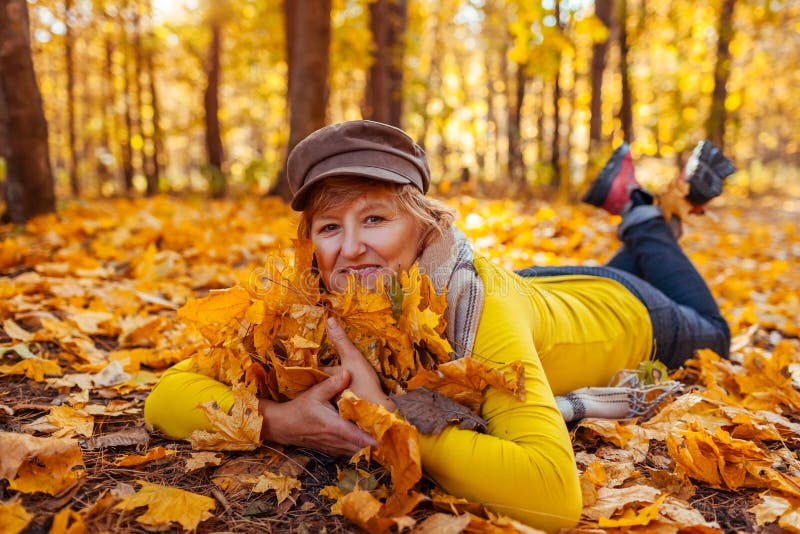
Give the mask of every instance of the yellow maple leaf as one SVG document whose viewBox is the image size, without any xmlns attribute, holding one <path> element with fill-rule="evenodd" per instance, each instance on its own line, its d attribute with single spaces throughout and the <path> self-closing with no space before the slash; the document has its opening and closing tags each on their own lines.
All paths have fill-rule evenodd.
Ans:
<svg viewBox="0 0 800 534">
<path fill-rule="evenodd" d="M 207 451 L 198 452 L 192 453 L 185 463 L 185 471 L 188 472 L 203 468 L 207 466 L 219 466 L 224 458 L 220 453 Z"/>
<path fill-rule="evenodd" d="M 349 390 L 344 390 L 338 403 L 340 415 L 344 418 L 354 422 L 379 442 L 374 456 L 379 463 L 390 470 L 395 491 L 400 494 L 406 494 L 421 478 L 421 463 L 418 433 L 412 425 L 380 406 L 359 398 Z"/>
<path fill-rule="evenodd" d="M 305 391 L 310 387 L 329 378 L 329 375 L 322 371 L 311 367 L 298 367 L 284 366 L 278 358 L 271 355 L 272 363 L 276 376 L 280 394 L 289 399 L 293 399 Z"/>
<path fill-rule="evenodd" d="M 198 430 L 194 431 L 188 439 L 194 449 L 221 450 L 253 450 L 261 444 L 260 435 L 262 423 L 262 418 L 259 411 L 258 399 L 241 385 L 237 383 L 233 388 L 234 403 L 229 414 L 223 412 L 216 403 L 206 403 L 199 406 L 204 412 L 212 427 L 212 431 Z"/>
<path fill-rule="evenodd" d="M 0 531 L 9 534 L 17 534 L 23 531 L 33 518 L 33 515 L 29 514 L 23 505 L 19 500 L 8 502 L 0 502 Z"/>
<path fill-rule="evenodd" d="M 88 531 L 82 516 L 74 511 L 68 506 L 54 515 L 49 534 L 84 534 Z"/>
<path fill-rule="evenodd" d="M 167 527 L 173 522 L 177 522 L 186 530 L 194 530 L 200 522 L 212 517 L 212 512 L 216 506 L 214 499 L 173 487 L 149 483 L 138 479 L 136 483 L 142 486 L 134 495 L 123 498 L 114 508 L 122 510 L 132 510 L 139 507 L 145 506 L 149 509 L 135 520 L 147 527 L 152 527 L 156 528 Z"/>
<path fill-rule="evenodd" d="M 126 467 L 140 465 L 175 455 L 177 451 L 172 449 L 165 449 L 162 445 L 149 449 L 145 455 L 127 455 L 119 459 L 116 463 L 116 465 Z"/>
<path fill-rule="evenodd" d="M 293 490 L 300 490 L 302 486 L 299 480 L 290 476 L 273 473 L 265 470 L 256 480 L 252 492 L 261 493 L 271 490 L 275 490 L 278 504 L 284 501 L 290 495 Z"/>
<path fill-rule="evenodd" d="M 83 459 L 79 444 L 76 440 L 64 438 L 41 438 L 19 433 L 0 432 L 0 450 L 4 451 L 0 458 L 0 477 L 9 480 L 9 487 L 25 493 L 41 492 L 56 495 L 72 485 L 84 475 Z"/>
<path fill-rule="evenodd" d="M 602 517 L 598 520 L 598 526 L 602 527 L 626 527 L 640 525 L 647 525 L 659 515 L 658 510 L 666 496 L 662 495 L 656 502 L 643 507 L 637 512 L 630 508 L 626 508 L 621 516 L 613 519 Z"/>
<path fill-rule="evenodd" d="M 658 202 L 664 215 L 665 219 L 669 222 L 674 215 L 685 221 L 691 212 L 692 205 L 685 199 L 689 192 L 690 187 L 687 181 L 676 178 L 668 184 L 667 189 L 658 196 Z"/>
<path fill-rule="evenodd" d="M 44 381 L 45 375 L 63 375 L 62 370 L 57 361 L 35 357 L 21 360 L 12 365 L 0 365 L 0 375 L 4 374 L 11 375 L 24 375 L 29 378 L 38 382 Z"/>
<path fill-rule="evenodd" d="M 93 433 L 94 423 L 94 417 L 82 410 L 77 410 L 69 406 L 64 405 L 52 407 L 47 417 L 49 422 L 62 428 L 51 435 L 54 437 L 71 437 L 77 434 L 86 437 L 91 437 Z"/>
</svg>

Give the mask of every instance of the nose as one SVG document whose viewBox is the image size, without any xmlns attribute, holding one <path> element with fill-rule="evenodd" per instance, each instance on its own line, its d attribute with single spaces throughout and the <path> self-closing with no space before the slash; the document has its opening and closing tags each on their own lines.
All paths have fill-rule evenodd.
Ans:
<svg viewBox="0 0 800 534">
<path fill-rule="evenodd" d="M 362 255 L 366 250 L 366 245 L 363 240 L 358 226 L 345 228 L 341 251 L 342 256 L 348 259 L 353 259 Z"/>
</svg>

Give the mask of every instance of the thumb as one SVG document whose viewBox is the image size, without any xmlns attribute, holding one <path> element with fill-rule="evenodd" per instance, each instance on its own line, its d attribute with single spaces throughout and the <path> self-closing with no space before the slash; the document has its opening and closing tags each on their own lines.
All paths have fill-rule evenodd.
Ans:
<svg viewBox="0 0 800 534">
<path fill-rule="evenodd" d="M 339 373 L 334 375 L 310 388 L 309 391 L 313 396 L 325 401 L 327 401 L 340 394 L 350 384 L 350 373 L 344 369 Z"/>
<path fill-rule="evenodd" d="M 329 339 L 331 340 L 340 359 L 343 364 L 352 358 L 355 353 L 360 354 L 358 349 L 348 337 L 345 331 L 335 318 L 329 317 L 326 322 L 326 327 Z"/>
</svg>

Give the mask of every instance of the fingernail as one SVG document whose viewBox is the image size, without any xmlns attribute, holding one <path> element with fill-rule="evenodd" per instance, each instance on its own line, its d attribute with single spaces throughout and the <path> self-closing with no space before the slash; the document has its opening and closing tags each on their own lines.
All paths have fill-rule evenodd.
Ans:
<svg viewBox="0 0 800 534">
<path fill-rule="evenodd" d="M 338 324 L 336 320 L 332 317 L 328 317 L 326 321 L 326 324 L 328 328 L 337 328 Z"/>
</svg>

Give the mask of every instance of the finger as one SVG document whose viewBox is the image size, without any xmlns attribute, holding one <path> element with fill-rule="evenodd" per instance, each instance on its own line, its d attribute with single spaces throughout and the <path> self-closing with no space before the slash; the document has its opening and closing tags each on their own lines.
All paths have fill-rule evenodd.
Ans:
<svg viewBox="0 0 800 534">
<path fill-rule="evenodd" d="M 323 366 L 318 369 L 331 376 L 333 376 L 339 374 L 342 370 L 343 368 L 340 366 Z"/>
<path fill-rule="evenodd" d="M 327 401 L 340 394 L 350 384 L 350 373 L 346 370 L 342 369 L 339 373 L 334 375 L 327 379 L 313 386 L 307 390 L 308 394 L 322 401 Z"/>
<path fill-rule="evenodd" d="M 358 349 L 348 337 L 344 330 L 335 318 L 329 317 L 326 322 L 326 327 L 328 335 L 332 342 L 337 353 L 342 361 L 358 356 L 363 357 Z"/>
<path fill-rule="evenodd" d="M 351 444 L 351 446 L 355 448 L 351 453 L 352 454 L 363 448 L 368 446 L 377 447 L 378 443 L 375 438 L 363 430 L 353 423 L 340 418 L 341 426 L 339 430 L 340 436 Z"/>
</svg>

